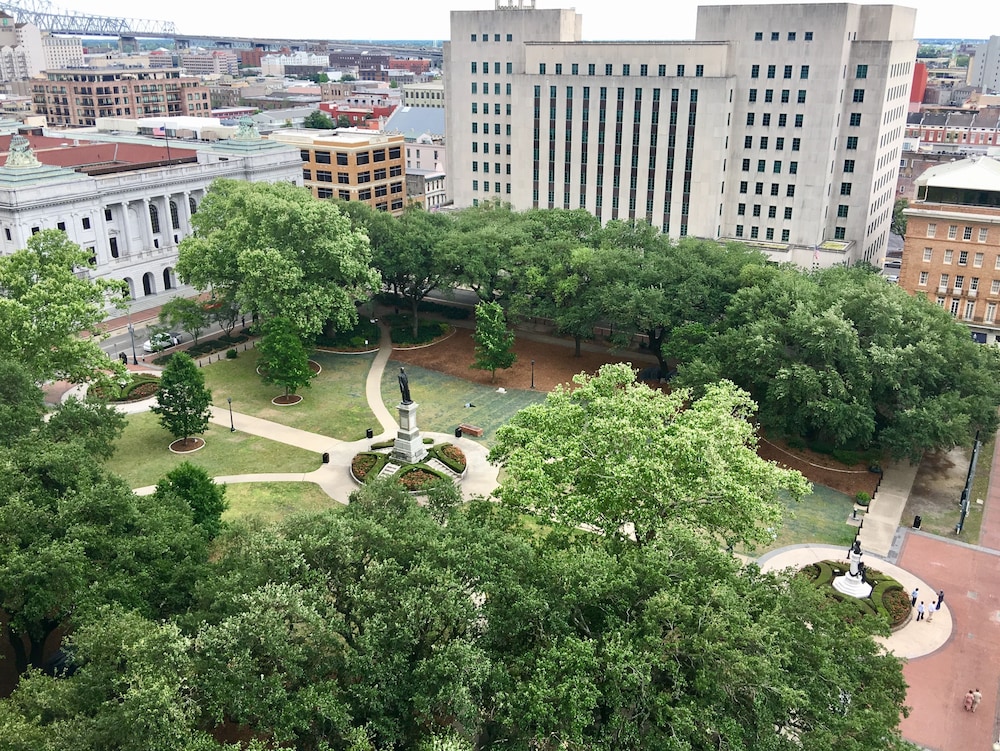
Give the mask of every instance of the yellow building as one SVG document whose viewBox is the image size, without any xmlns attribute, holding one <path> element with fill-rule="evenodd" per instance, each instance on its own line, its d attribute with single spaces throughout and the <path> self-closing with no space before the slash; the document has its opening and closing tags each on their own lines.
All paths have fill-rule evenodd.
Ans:
<svg viewBox="0 0 1000 751">
<path fill-rule="evenodd" d="M 325 131 L 305 129 L 287 129 L 270 134 L 268 138 L 299 147 L 302 161 L 304 185 L 310 188 L 317 198 L 336 198 L 348 201 L 363 201 L 375 209 L 400 214 L 404 208 L 406 195 L 405 184 L 404 137 L 400 135 L 389 135 L 357 129 L 344 128 L 333 131 Z"/>
</svg>

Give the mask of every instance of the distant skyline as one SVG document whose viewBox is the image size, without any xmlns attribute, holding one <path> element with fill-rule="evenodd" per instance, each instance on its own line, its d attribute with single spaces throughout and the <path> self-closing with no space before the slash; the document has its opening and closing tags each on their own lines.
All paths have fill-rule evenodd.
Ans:
<svg viewBox="0 0 1000 751">
<path fill-rule="evenodd" d="M 491 10 L 495 4 L 490 0 L 432 0 L 422 3 L 405 0 L 380 0 L 376 3 L 308 4 L 285 6 L 289 12 L 270 13 L 261 6 L 238 2 L 209 3 L 202 0 L 174 0 L 168 3 L 137 4 L 130 0 L 95 0 L 86 4 L 80 0 L 54 0 L 53 6 L 81 13 L 172 21 L 180 33 L 193 35 L 349 39 L 405 39 L 448 40 L 451 10 Z M 688 40 L 694 37 L 697 6 L 727 3 L 680 0 L 671 4 L 668 11 L 658 10 L 664 6 L 639 0 L 621 0 L 612 3 L 593 0 L 536 0 L 536 8 L 575 8 L 583 17 L 583 37 L 588 40 Z M 952 5 L 935 0 L 897 3 L 917 9 L 916 38 L 985 38 L 993 34 L 1000 35 L 1000 4 L 983 3 L 970 12 L 957 13 Z M 781 4 L 775 2 L 737 4 Z"/>
</svg>

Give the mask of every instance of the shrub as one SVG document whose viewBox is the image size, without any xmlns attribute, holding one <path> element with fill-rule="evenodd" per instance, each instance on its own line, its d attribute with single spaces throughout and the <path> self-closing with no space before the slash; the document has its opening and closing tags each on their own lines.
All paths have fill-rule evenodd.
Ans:
<svg viewBox="0 0 1000 751">
<path fill-rule="evenodd" d="M 882 594 L 880 602 L 889 615 L 891 628 L 895 628 L 905 623 L 911 614 L 911 598 L 903 588 L 899 585 L 887 588 Z"/>
<path fill-rule="evenodd" d="M 397 344 L 422 344 L 430 342 L 446 334 L 451 329 L 448 324 L 438 321 L 421 322 L 416 336 L 413 335 L 412 327 L 408 322 L 403 325 L 394 326 L 391 330 L 391 340 Z"/>
<path fill-rule="evenodd" d="M 238 355 L 236 348 L 231 348 L 226 351 L 226 359 L 236 359 Z"/>
<path fill-rule="evenodd" d="M 372 443 L 371 446 L 372 449 L 379 449 L 390 448 L 394 446 L 394 439 L 382 441 Z"/>
<path fill-rule="evenodd" d="M 415 492 L 422 491 L 427 486 L 441 479 L 451 479 L 425 465 L 412 465 L 404 468 L 395 474 L 395 479 L 403 485 L 408 491 Z"/>
<path fill-rule="evenodd" d="M 366 482 L 373 478 L 377 477 L 379 473 L 388 461 L 388 456 L 384 454 L 373 452 L 362 452 L 355 455 L 352 461 L 352 473 L 359 481 Z"/>
<path fill-rule="evenodd" d="M 378 324 L 372 324 L 368 318 L 363 317 L 355 327 L 349 330 L 336 332 L 332 334 L 322 333 L 314 340 L 317 346 L 339 349 L 364 349 L 374 346 L 378 346 L 381 334 L 381 330 Z M 366 339 L 369 344 L 365 345 Z"/>
<path fill-rule="evenodd" d="M 459 448 L 449 443 L 436 446 L 430 452 L 434 457 L 438 459 L 452 470 L 460 474 L 465 471 L 467 463 L 466 457 L 463 451 Z"/>
<path fill-rule="evenodd" d="M 855 499 L 856 503 L 861 506 L 866 507 L 868 506 L 871 500 L 871 496 L 867 493 L 863 491 L 861 491 L 856 494 Z"/>
</svg>

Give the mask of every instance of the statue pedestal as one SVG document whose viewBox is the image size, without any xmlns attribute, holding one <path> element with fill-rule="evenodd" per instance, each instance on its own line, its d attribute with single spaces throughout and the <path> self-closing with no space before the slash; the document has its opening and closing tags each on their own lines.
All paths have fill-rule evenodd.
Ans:
<svg viewBox="0 0 1000 751">
<path fill-rule="evenodd" d="M 423 443 L 422 437 L 416 423 L 416 412 L 418 404 L 414 402 L 400 403 L 397 407 L 399 418 L 399 426 L 393 448 L 392 457 L 394 461 L 405 463 L 418 463 L 424 460 L 427 455 L 427 451 Z"/>
<path fill-rule="evenodd" d="M 859 599 L 864 599 L 870 597 L 872 590 L 872 586 L 864 582 L 860 575 L 846 574 L 833 579 L 832 585 L 835 589 L 843 594 Z"/>
</svg>

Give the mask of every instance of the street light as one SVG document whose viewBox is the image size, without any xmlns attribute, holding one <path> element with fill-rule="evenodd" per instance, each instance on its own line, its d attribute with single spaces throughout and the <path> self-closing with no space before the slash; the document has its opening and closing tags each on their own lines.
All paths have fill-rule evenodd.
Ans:
<svg viewBox="0 0 1000 751">
<path fill-rule="evenodd" d="M 132 354 L 132 365 L 138 365 L 138 363 L 135 346 L 134 333 L 134 329 L 131 318 L 130 304 L 127 307 L 128 330 L 130 335 Z"/>
<path fill-rule="evenodd" d="M 531 361 L 531 384 L 530 388 L 535 390 L 534 373 L 534 369 L 535 361 L 533 358 Z"/>
<path fill-rule="evenodd" d="M 235 432 L 235 428 L 233 420 L 232 403 L 232 397 L 228 398 L 227 399 L 229 409 L 231 428 L 230 427 L 231 432 Z"/>
</svg>

